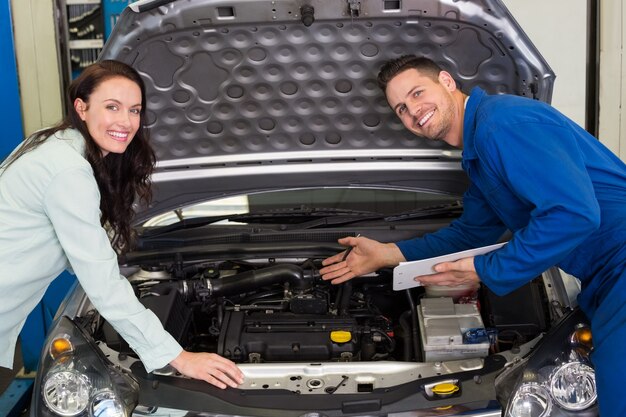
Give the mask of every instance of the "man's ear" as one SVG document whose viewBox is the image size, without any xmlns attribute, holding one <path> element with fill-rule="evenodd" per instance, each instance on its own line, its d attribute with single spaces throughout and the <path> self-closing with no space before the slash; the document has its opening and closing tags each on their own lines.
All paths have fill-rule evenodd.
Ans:
<svg viewBox="0 0 626 417">
<path fill-rule="evenodd" d="M 81 119 L 81 120 L 85 121 L 86 118 L 85 113 L 86 109 L 87 111 L 87 103 L 85 103 L 82 99 L 78 98 L 74 101 L 73 105 L 75 110 Z"/>
<path fill-rule="evenodd" d="M 454 79 L 451 75 L 451 74 L 445 71 L 440 71 L 438 78 L 439 82 L 446 87 L 449 91 L 453 91 L 456 90 L 456 83 Z"/>
</svg>

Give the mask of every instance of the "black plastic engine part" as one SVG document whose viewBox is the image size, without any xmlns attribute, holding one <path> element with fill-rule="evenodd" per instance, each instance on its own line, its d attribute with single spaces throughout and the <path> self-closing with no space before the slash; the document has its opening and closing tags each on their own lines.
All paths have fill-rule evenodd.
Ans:
<svg viewBox="0 0 626 417">
<path fill-rule="evenodd" d="M 528 341 L 547 329 L 546 318 L 548 315 L 542 281 L 536 280 L 530 282 L 510 293 L 503 296 L 498 296 L 485 287 L 484 297 L 485 309 L 488 313 L 484 319 L 488 327 L 496 327 L 501 334 L 506 331 L 511 331 L 524 336 Z"/>
<path fill-rule="evenodd" d="M 144 306 L 154 312 L 164 327 L 179 343 L 184 344 L 184 338 L 186 337 L 191 320 L 192 313 L 191 309 L 187 306 L 181 294 L 172 289 L 168 292 L 160 295 L 142 297 L 139 300 Z M 111 347 L 119 347 L 121 351 L 130 351 L 128 345 L 114 329 L 109 323 L 105 321 L 102 328 L 105 340 Z"/>
<path fill-rule="evenodd" d="M 324 315 L 295 315 L 291 313 L 254 313 L 247 315 L 241 311 L 226 311 L 218 343 L 218 354 L 237 362 L 247 362 L 257 360 L 264 362 L 340 360 L 346 354 L 356 355 L 359 350 L 359 338 L 357 324 L 355 319 Z M 344 343 L 336 343 L 331 340 L 332 331 L 347 331 L 351 333 L 351 340 Z"/>
<path fill-rule="evenodd" d="M 327 300 L 310 294 L 295 295 L 290 301 L 290 312 L 298 314 L 323 314 L 327 313 L 329 308 Z"/>
<path fill-rule="evenodd" d="M 140 301 L 145 307 L 153 311 L 168 332 L 180 343 L 187 333 L 191 319 L 191 309 L 185 303 L 182 296 L 176 291 L 173 290 L 166 294 L 159 296 L 149 296 L 141 298 Z"/>
</svg>

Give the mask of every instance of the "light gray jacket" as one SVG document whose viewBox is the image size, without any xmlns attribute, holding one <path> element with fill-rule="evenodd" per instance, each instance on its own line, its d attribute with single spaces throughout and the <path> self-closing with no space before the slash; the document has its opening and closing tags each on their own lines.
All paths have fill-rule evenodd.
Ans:
<svg viewBox="0 0 626 417">
<path fill-rule="evenodd" d="M 16 340 L 27 316 L 40 300 L 51 281 L 70 266 L 88 296 L 102 316 L 107 319 L 137 353 L 148 371 L 163 367 L 176 357 L 183 349 L 163 328 L 157 317 L 137 300 L 129 283 L 119 272 L 116 254 L 112 248 L 106 232 L 100 225 L 100 195 L 92 169 L 85 157 L 85 140 L 77 130 L 69 129 L 55 134 L 34 150 L 23 155 L 0 175 L 0 366 L 12 368 Z"/>
</svg>

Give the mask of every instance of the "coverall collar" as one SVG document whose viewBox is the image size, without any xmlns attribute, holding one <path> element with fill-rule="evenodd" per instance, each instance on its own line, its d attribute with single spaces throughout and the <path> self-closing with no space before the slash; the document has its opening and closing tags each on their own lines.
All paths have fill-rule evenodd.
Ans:
<svg viewBox="0 0 626 417">
<path fill-rule="evenodd" d="M 477 159 L 477 153 L 474 144 L 474 139 L 476 128 L 476 115 L 478 107 L 482 99 L 486 95 L 485 91 L 478 87 L 474 87 L 471 92 L 465 108 L 463 134 L 463 160 Z"/>
</svg>

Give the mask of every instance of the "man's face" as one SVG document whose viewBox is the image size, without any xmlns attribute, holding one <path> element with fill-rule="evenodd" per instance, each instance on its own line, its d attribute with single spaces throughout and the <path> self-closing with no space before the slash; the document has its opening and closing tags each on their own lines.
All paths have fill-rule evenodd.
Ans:
<svg viewBox="0 0 626 417">
<path fill-rule="evenodd" d="M 417 135 L 433 140 L 442 140 L 453 146 L 460 147 L 462 142 L 460 135 L 462 124 L 462 116 L 452 94 L 456 89 L 456 85 L 450 74 L 444 71 L 440 72 L 436 81 L 414 69 L 408 69 L 398 74 L 389 81 L 386 88 L 386 97 L 391 107 L 401 120 L 405 127 Z"/>
</svg>

